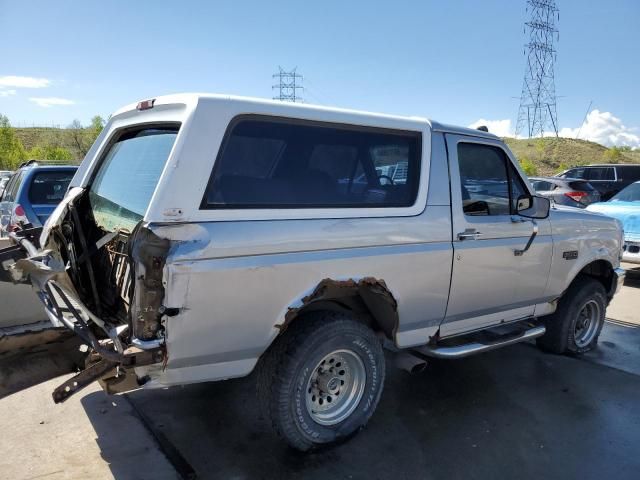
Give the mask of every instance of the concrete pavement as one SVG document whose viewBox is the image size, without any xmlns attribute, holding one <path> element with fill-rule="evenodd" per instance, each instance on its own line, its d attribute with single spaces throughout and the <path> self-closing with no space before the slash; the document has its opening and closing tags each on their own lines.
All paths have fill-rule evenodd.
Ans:
<svg viewBox="0 0 640 480">
<path fill-rule="evenodd" d="M 218 383 L 197 385 L 157 392 L 141 391 L 130 394 L 129 399 L 151 419 L 151 428 L 161 430 L 202 478 L 296 478 L 315 479 L 338 478 L 440 479 L 463 478 L 486 479 L 502 478 L 537 479 L 636 479 L 640 464 L 637 448 L 640 443 L 640 377 L 584 360 L 542 353 L 529 343 L 457 361 L 433 361 L 423 373 L 412 376 L 391 366 L 388 360 L 387 381 L 380 405 L 366 429 L 357 436 L 341 446 L 306 455 L 291 450 L 276 438 L 260 415 L 251 378 Z"/>
<path fill-rule="evenodd" d="M 72 479 L 135 479 L 174 480 L 178 477 L 166 458 L 159 450 L 152 436 L 137 418 L 131 405 L 125 397 L 106 397 L 96 383 L 89 387 L 80 396 L 70 398 L 65 404 L 55 405 L 51 398 L 51 390 L 65 379 L 59 378 L 39 385 L 0 400 L 0 417 L 2 421 L 2 433 L 0 437 L 0 478 L 14 480 L 44 478 L 53 480 Z"/>
<path fill-rule="evenodd" d="M 626 263 L 621 265 L 627 272 L 625 280 L 625 286 L 614 298 L 607 310 L 607 317 L 615 320 L 621 322 L 631 323 L 640 325 L 640 265 Z"/>
</svg>

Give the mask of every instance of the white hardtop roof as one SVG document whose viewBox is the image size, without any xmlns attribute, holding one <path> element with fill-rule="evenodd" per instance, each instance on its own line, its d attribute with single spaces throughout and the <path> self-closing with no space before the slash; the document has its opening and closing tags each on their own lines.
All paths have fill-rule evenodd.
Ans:
<svg viewBox="0 0 640 480">
<path fill-rule="evenodd" d="M 420 116 L 401 116 L 350 109 L 301 103 L 288 102 L 261 98 L 219 94 L 201 93 L 181 93 L 147 98 L 140 101 L 154 100 L 154 106 L 178 104 L 194 107 L 202 100 L 217 102 L 240 103 L 248 106 L 252 105 L 264 107 L 269 106 L 277 107 L 279 111 L 290 110 L 293 117 L 298 116 L 307 112 L 337 113 L 343 115 L 352 115 L 362 118 L 369 118 L 382 120 L 387 119 L 397 122 L 420 123 L 426 124 L 435 131 L 490 138 L 494 139 L 499 138 L 492 134 L 478 130 L 439 123 Z M 137 102 L 125 106 L 114 113 L 114 117 L 127 112 L 135 111 L 138 104 Z"/>
</svg>

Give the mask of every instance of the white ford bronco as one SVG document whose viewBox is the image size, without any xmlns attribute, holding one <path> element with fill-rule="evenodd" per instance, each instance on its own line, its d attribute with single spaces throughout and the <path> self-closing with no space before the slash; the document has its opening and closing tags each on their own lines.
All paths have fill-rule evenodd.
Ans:
<svg viewBox="0 0 640 480">
<path fill-rule="evenodd" d="M 217 95 L 184 94 L 156 98 L 125 107 L 114 114 L 77 171 L 65 198 L 41 231 L 27 228 L 11 234 L 14 245 L 0 252 L 3 280 L 32 283 L 53 325 L 73 330 L 88 347 L 86 368 L 53 392 L 57 403 L 97 379 L 107 392 L 116 393 L 138 388 L 150 389 L 245 376 L 256 370 L 259 398 L 278 433 L 294 447 L 303 450 L 342 439 L 364 426 L 376 408 L 385 381 L 385 345 L 400 364 L 417 365 L 427 357 L 457 358 L 532 338 L 548 352 L 580 354 L 596 346 L 608 304 L 625 277 L 619 266 L 623 233 L 617 220 L 567 207 L 551 207 L 547 199 L 536 196 L 512 153 L 499 138 L 483 131 L 454 127 L 423 119 Z"/>
</svg>

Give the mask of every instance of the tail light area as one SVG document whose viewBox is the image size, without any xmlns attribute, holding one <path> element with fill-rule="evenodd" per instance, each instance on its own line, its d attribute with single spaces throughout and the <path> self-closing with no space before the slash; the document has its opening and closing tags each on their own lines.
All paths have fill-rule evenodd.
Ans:
<svg viewBox="0 0 640 480">
<path fill-rule="evenodd" d="M 10 232 L 14 232 L 19 230 L 23 228 L 23 226 L 28 224 L 29 222 L 24 209 L 20 204 L 16 204 L 13 209 L 10 220 L 7 230 Z"/>
<path fill-rule="evenodd" d="M 589 195 L 587 192 L 571 191 L 573 192 L 569 192 L 565 193 L 566 196 L 577 202 L 581 203 L 582 200 Z"/>
</svg>

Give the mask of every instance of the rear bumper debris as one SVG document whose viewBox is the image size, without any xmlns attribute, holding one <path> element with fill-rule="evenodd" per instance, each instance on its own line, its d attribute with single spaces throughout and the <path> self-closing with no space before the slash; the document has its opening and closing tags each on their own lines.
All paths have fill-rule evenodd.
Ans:
<svg viewBox="0 0 640 480">
<path fill-rule="evenodd" d="M 83 343 L 90 347 L 89 359 L 84 370 L 65 382 L 53 392 L 54 402 L 61 403 L 94 381 L 99 380 L 104 389 L 109 393 L 118 393 L 138 388 L 144 383 L 144 379 L 138 379 L 134 372 L 135 367 L 161 363 L 165 363 L 166 351 L 163 339 L 152 341 L 139 341 L 130 335 L 126 337 L 127 325 L 120 325 L 112 328 L 90 311 L 79 299 L 69 280 L 65 269 L 50 251 L 42 251 L 37 248 L 36 232 L 25 234 L 21 231 L 21 236 L 13 235 L 11 239 L 14 245 L 0 250 L 0 281 L 9 281 L 15 283 L 31 283 L 38 297 L 44 306 L 47 315 L 53 327 L 64 327 L 78 336 Z M 106 333 L 97 337 L 89 323 L 93 323 Z"/>
</svg>

